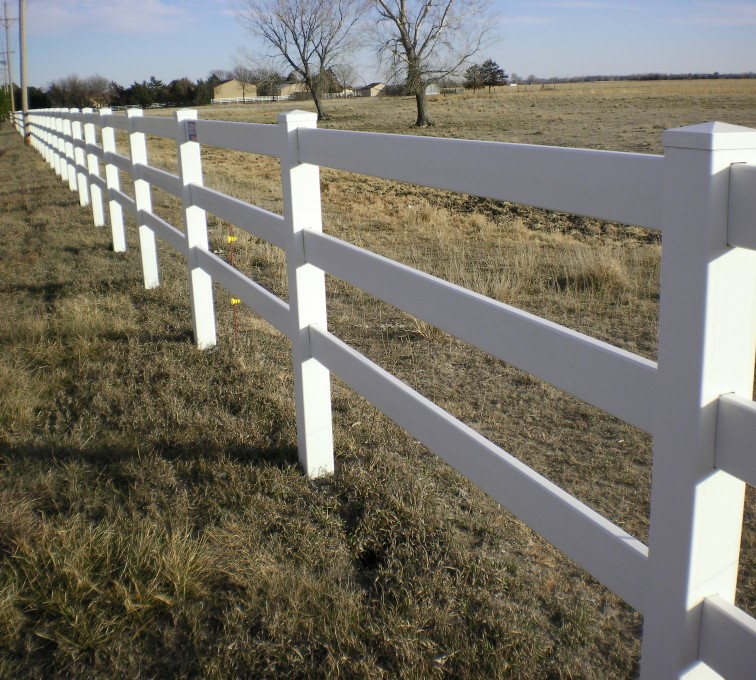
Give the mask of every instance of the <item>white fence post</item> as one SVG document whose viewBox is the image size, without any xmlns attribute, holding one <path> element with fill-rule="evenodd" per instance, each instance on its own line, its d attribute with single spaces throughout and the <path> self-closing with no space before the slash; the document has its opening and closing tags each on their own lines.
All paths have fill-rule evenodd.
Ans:
<svg viewBox="0 0 756 680">
<path fill-rule="evenodd" d="M 69 188 L 72 192 L 77 190 L 77 177 L 75 155 L 74 150 L 72 124 L 70 114 L 75 109 L 62 109 L 61 113 L 62 117 L 66 168 L 66 177 L 68 181 Z"/>
<path fill-rule="evenodd" d="M 90 201 L 89 190 L 89 179 L 87 173 L 86 155 L 84 149 L 80 146 L 84 141 L 83 127 L 80 119 L 75 119 L 71 121 L 73 142 L 74 160 L 76 167 L 76 174 L 80 205 L 84 207 L 88 206 Z M 79 115 L 78 111 L 72 110 L 72 113 Z"/>
<path fill-rule="evenodd" d="M 52 147 L 52 137 L 50 124 L 51 120 L 45 111 L 39 115 L 39 119 L 42 130 L 44 157 L 46 161 L 53 170 L 54 168 L 54 159 Z"/>
<path fill-rule="evenodd" d="M 728 392 L 752 398 L 756 333 L 756 252 L 727 246 L 729 170 L 731 163 L 756 162 L 756 131 L 715 122 L 665 132 L 665 172 L 658 374 L 649 551 L 650 582 L 644 618 L 641 676 L 644 680 L 716 678 L 720 676 L 698 660 L 703 598 L 717 594 L 729 603 L 734 601 L 743 513 L 744 482 L 714 468 L 718 396 Z"/>
<path fill-rule="evenodd" d="M 200 146 L 197 141 L 196 128 L 197 110 L 181 110 L 174 113 L 178 128 L 176 137 L 179 177 L 183 189 L 182 198 L 182 209 L 188 249 L 189 284 L 194 337 L 197 348 L 204 349 L 215 346 L 217 342 L 212 283 L 210 275 L 203 271 L 197 264 L 194 248 L 208 250 L 208 239 L 206 213 L 199 207 L 192 205 L 189 184 L 203 185 Z"/>
<path fill-rule="evenodd" d="M 102 192 L 99 186 L 90 180 L 89 187 L 93 216 L 94 226 L 99 227 L 104 226 L 105 219 Z M 86 145 L 91 146 L 97 146 L 97 141 L 96 130 L 94 122 L 94 111 L 90 107 L 82 110 L 86 117 L 86 121 L 83 126 L 84 138 Z M 99 163 L 97 155 L 87 150 L 86 154 L 87 166 L 89 177 L 100 177 Z"/>
<path fill-rule="evenodd" d="M 54 126 L 55 133 L 56 161 L 56 172 L 63 182 L 68 182 L 68 167 L 66 159 L 66 150 L 64 132 L 63 109 L 55 109 Z"/>
<path fill-rule="evenodd" d="M 119 202 L 109 197 L 108 205 L 111 227 L 113 248 L 114 252 L 125 252 L 127 248 L 126 236 L 123 217 L 123 210 Z M 113 127 L 102 124 L 101 129 L 103 154 L 116 153 L 115 131 Z M 116 191 L 120 190 L 119 170 L 116 166 L 104 160 L 105 175 L 108 191 L 112 190 Z M 105 108 L 100 110 L 100 118 L 111 115 L 111 109 Z"/>
<path fill-rule="evenodd" d="M 41 135 L 43 139 L 43 143 L 42 147 L 44 151 L 44 158 L 53 170 L 55 169 L 54 138 L 52 124 L 53 120 L 47 111 L 40 113 L 38 117 L 41 128 Z"/>
<path fill-rule="evenodd" d="M 31 146 L 37 150 L 37 151 L 41 151 L 38 138 L 40 134 L 38 117 L 33 110 L 29 112 L 29 122 L 30 130 L 32 130 L 31 139 Z"/>
<path fill-rule="evenodd" d="M 292 344 L 297 422 L 298 445 L 300 464 L 307 475 L 313 477 L 331 473 L 334 468 L 330 376 L 329 371 L 311 356 L 308 326 L 312 324 L 326 329 L 327 319 L 324 272 L 306 262 L 304 248 L 304 230 L 322 231 L 319 166 L 299 163 L 297 129 L 301 127 L 315 127 L 317 118 L 314 113 L 295 111 L 278 115 L 278 120 L 282 136 L 281 164 L 284 220 L 291 239 L 287 252 L 289 303 L 294 324 Z"/>
<path fill-rule="evenodd" d="M 149 183 L 133 176 L 134 195 L 137 212 L 137 219 L 144 284 L 147 289 L 159 286 L 159 276 L 156 241 L 154 232 L 140 221 L 138 211 L 152 212 L 151 192 Z M 131 160 L 132 164 L 148 165 L 147 156 L 146 137 L 144 133 L 136 131 L 134 124 L 135 119 L 142 116 L 142 109 L 128 109 L 127 114 L 129 121 L 129 141 Z"/>
</svg>

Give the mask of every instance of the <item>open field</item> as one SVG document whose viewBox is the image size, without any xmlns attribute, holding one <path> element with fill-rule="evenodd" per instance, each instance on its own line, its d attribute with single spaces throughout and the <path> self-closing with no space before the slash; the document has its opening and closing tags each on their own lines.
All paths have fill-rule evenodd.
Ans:
<svg viewBox="0 0 756 680">
<path fill-rule="evenodd" d="M 482 92 L 431 98 L 429 113 L 438 126 L 419 131 L 420 134 L 449 137 L 651 153 L 662 153 L 661 133 L 664 129 L 714 120 L 752 127 L 756 117 L 753 107 L 756 96 L 756 82 L 752 80 L 711 80 L 713 81 L 623 82 L 561 84 L 547 90 L 537 86 L 506 87 L 492 93 Z M 327 105 L 333 119 L 320 125 L 325 127 L 406 134 L 417 133 L 411 126 L 415 118 L 413 98 L 338 99 L 329 100 Z M 274 104 L 205 107 L 202 111 L 202 117 L 268 123 L 275 122 L 275 112 L 295 107 L 315 111 L 312 102 L 283 102 Z"/>
<path fill-rule="evenodd" d="M 227 294 L 217 291 L 220 346 L 205 354 L 192 348 L 184 263 L 168 249 L 161 250 L 162 287 L 144 291 L 136 246 L 119 256 L 109 251 L 109 230 L 98 230 L 67 188 L 7 126 L 0 129 L 0 228 L 5 243 L 0 255 L 0 387 L 0 677 L 385 677 L 630 678 L 636 676 L 642 618 L 334 379 L 337 473 L 329 480 L 311 482 L 297 471 L 289 348 L 286 340 L 246 310 L 240 310 L 240 337 L 235 342 Z M 661 242 L 645 230 L 323 170 L 324 231 L 654 359 Z M 646 435 L 338 281 L 329 280 L 329 325 L 339 336 L 640 539 L 647 540 L 651 443 Z M 662 129 L 714 119 L 756 127 L 756 81 L 586 84 L 439 98 L 429 110 L 439 125 L 420 134 L 660 153 Z M 281 204 L 276 161 L 204 148 L 206 184 L 274 211 Z M 329 128 L 411 133 L 412 99 L 332 100 Z M 287 294 L 283 258 L 277 250 L 238 233 L 236 263 L 278 294 Z M 749 488 L 738 604 L 756 615 L 756 498 Z M 288 104 L 203 108 L 199 116 L 270 123 Z M 150 161 L 173 170 L 172 148 L 150 139 Z M 228 224 L 210 219 L 212 248 L 225 253 Z M 157 211 L 179 224 L 176 202 L 155 191 Z"/>
</svg>

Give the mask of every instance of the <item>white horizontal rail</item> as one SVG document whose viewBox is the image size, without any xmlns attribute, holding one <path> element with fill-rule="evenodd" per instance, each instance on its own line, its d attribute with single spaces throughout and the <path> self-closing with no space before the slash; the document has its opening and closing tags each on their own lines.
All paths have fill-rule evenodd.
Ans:
<svg viewBox="0 0 756 680">
<path fill-rule="evenodd" d="M 90 182 L 95 185 L 99 188 L 107 195 L 108 189 L 106 180 L 98 175 L 90 174 L 89 179 Z"/>
<path fill-rule="evenodd" d="M 136 218 L 137 212 L 136 203 L 134 199 L 117 189 L 111 188 L 108 191 L 108 198 L 115 201 L 119 204 L 132 215 Z"/>
<path fill-rule="evenodd" d="M 283 217 L 203 186 L 192 184 L 190 188 L 191 199 L 193 204 L 245 231 L 266 241 L 284 250 L 288 236 L 284 233 L 284 222 Z"/>
<path fill-rule="evenodd" d="M 643 612 L 647 587 L 647 549 L 643 544 L 479 434 L 329 333 L 316 326 L 309 326 L 312 356 L 453 467 L 612 590 L 639 612 Z"/>
<path fill-rule="evenodd" d="M 196 120 L 197 141 L 202 144 L 269 156 L 280 156 L 281 150 L 281 141 L 280 130 L 277 125 L 263 124 L 252 124 L 232 122 Z"/>
<path fill-rule="evenodd" d="M 136 217 L 138 222 L 148 227 L 160 238 L 169 244 L 180 253 L 186 257 L 187 252 L 186 239 L 184 233 L 177 229 L 169 223 L 153 213 L 143 210 L 138 210 Z"/>
<path fill-rule="evenodd" d="M 174 118 L 154 116 L 138 116 L 126 120 L 133 121 L 133 130 L 155 136 L 175 139 L 179 126 L 177 122 Z"/>
<path fill-rule="evenodd" d="M 113 165 L 122 171 L 130 174 L 132 173 L 133 165 L 131 159 L 127 157 L 114 152 L 104 152 L 103 157 L 105 163 Z"/>
<path fill-rule="evenodd" d="M 737 247 L 742 247 L 756 250 L 756 165 L 742 164 L 733 164 L 730 168 L 728 230 L 728 244 Z"/>
<path fill-rule="evenodd" d="M 210 275 L 212 279 L 220 284 L 266 320 L 288 337 L 292 337 L 290 306 L 211 252 L 198 248 L 194 248 L 198 266 Z"/>
<path fill-rule="evenodd" d="M 100 114 L 96 112 L 82 112 L 81 117 L 82 122 L 95 125 L 99 127 L 102 123 L 102 118 Z"/>
<path fill-rule="evenodd" d="M 401 309 L 529 373 L 648 432 L 653 430 L 656 363 L 572 330 L 326 235 L 305 231 L 305 259 L 310 263 L 380 299 Z"/>
<path fill-rule="evenodd" d="M 718 405 L 715 462 L 716 467 L 740 479 L 750 485 L 756 487 L 756 402 L 734 394 L 720 396 Z"/>
<path fill-rule="evenodd" d="M 130 119 L 122 115 L 117 115 L 110 114 L 101 116 L 100 121 L 101 125 L 125 131 L 128 131 L 129 127 L 129 121 Z"/>
<path fill-rule="evenodd" d="M 718 595 L 704 599 L 703 606 L 699 659 L 728 680 L 753 680 L 756 675 L 756 620 Z"/>
<path fill-rule="evenodd" d="M 104 154 L 103 149 L 99 146 L 95 144 L 85 144 L 83 148 L 85 149 L 86 153 L 96 156 L 97 158 L 101 160 L 104 158 Z"/>
<path fill-rule="evenodd" d="M 151 166 L 137 163 L 133 165 L 133 175 L 135 179 L 141 179 L 160 189 L 172 194 L 173 196 L 181 197 L 183 188 L 179 178 L 175 175 Z"/>
<path fill-rule="evenodd" d="M 663 156 L 529 145 L 316 129 L 299 129 L 300 161 L 342 170 L 581 215 L 661 230 Z"/>
</svg>

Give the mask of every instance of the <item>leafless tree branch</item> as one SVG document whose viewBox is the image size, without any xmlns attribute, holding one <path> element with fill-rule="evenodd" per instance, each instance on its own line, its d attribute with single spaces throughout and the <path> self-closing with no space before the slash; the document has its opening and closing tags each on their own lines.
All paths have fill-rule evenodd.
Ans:
<svg viewBox="0 0 756 680">
<path fill-rule="evenodd" d="M 355 46 L 356 41 L 355 28 L 367 8 L 367 3 L 362 0 L 256 0 L 237 0 L 237 17 L 242 25 L 269 44 L 275 55 L 290 67 L 302 80 L 315 101 L 319 119 L 328 118 L 322 103 L 321 90 L 324 74 Z"/>
<path fill-rule="evenodd" d="M 425 89 L 429 82 L 440 80 L 454 74 L 490 40 L 495 21 L 490 12 L 490 0 L 371 0 L 377 20 L 374 41 L 380 58 L 392 74 L 404 73 L 408 93 L 416 95 L 418 114 L 416 125 L 421 126 L 432 124 L 428 117 Z"/>
</svg>

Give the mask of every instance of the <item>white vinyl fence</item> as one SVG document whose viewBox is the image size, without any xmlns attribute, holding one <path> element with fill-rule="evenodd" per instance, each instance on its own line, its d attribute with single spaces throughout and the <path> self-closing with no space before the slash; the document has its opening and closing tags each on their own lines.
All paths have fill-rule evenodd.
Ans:
<svg viewBox="0 0 756 680">
<path fill-rule="evenodd" d="M 217 105 L 223 105 L 245 103 L 258 103 L 284 101 L 294 99 L 294 95 L 285 95 L 283 96 L 258 96 L 250 97 L 224 98 L 212 99 L 210 104 Z"/>
<path fill-rule="evenodd" d="M 756 131 L 716 122 L 665 131 L 663 156 L 317 129 L 314 114 L 295 111 L 280 115 L 276 126 L 198 120 L 196 111 L 178 111 L 173 118 L 67 110 L 41 110 L 30 113 L 33 144 L 93 212 L 95 225 L 104 225 L 107 201 L 115 251 L 126 248 L 122 209 L 136 217 L 146 287 L 159 285 L 155 237 L 165 240 L 187 259 L 195 341 L 201 349 L 217 343 L 211 282 L 219 283 L 292 340 L 299 454 L 302 468 L 313 477 L 333 470 L 330 371 L 346 383 L 643 614 L 642 679 L 756 678 L 756 620 L 734 606 L 746 483 L 756 487 L 756 404 L 752 401 L 756 323 Z M 663 237 L 658 364 L 321 233 L 319 166 L 419 184 L 660 230 Z M 648 547 L 550 482 L 329 333 L 326 322 L 325 271 L 654 435 L 654 452 L 649 543 Z M 284 215 L 274 214 L 202 186 L 200 144 L 280 157 Z M 207 250 L 206 211 L 286 250 L 290 298 L 287 304 Z M 148 166 L 145 134 L 175 139 L 179 176 Z M 183 204 L 183 227 L 169 224 L 151 212 L 150 185 L 179 196 Z M 115 129 L 129 133 L 130 157 L 115 153 Z M 118 170 L 132 174 L 134 199 L 119 190 Z"/>
</svg>

